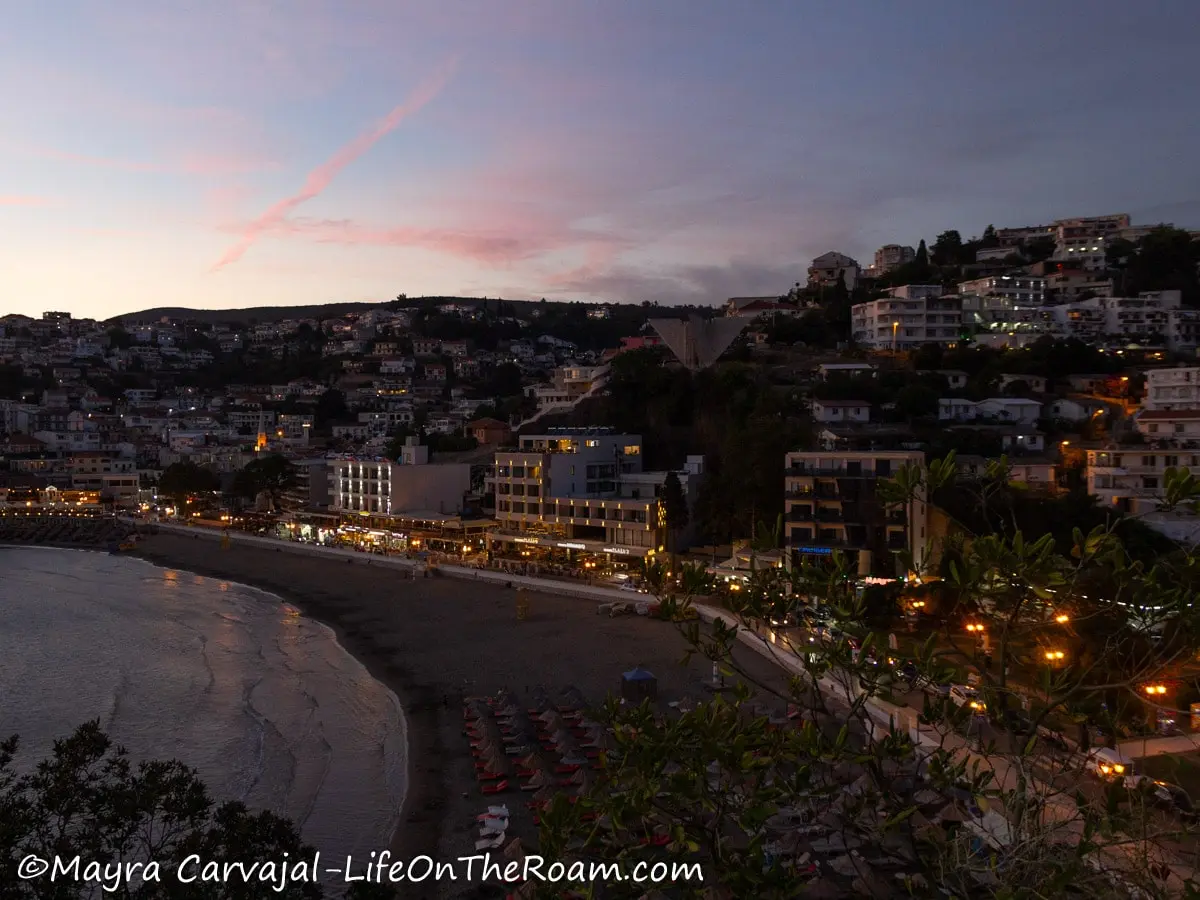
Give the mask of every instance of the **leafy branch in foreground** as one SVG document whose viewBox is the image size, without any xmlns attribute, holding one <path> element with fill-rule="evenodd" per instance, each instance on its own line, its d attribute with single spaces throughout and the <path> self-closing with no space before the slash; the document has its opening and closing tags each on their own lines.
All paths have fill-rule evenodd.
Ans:
<svg viewBox="0 0 1200 900">
<path fill-rule="evenodd" d="M 324 896 L 319 883 L 294 883 L 278 892 L 274 882 L 230 880 L 181 883 L 176 874 L 179 864 L 194 854 L 205 863 L 302 861 L 313 859 L 314 849 L 305 845 L 292 822 L 268 811 L 254 812 L 237 802 L 215 803 L 195 771 L 176 761 L 133 762 L 122 748 L 114 746 L 94 720 L 79 727 L 73 735 L 55 742 L 52 754 L 28 774 L 17 773 L 14 765 L 18 744 L 16 736 L 0 743 L 0 900 L 72 900 L 97 896 L 102 885 L 108 885 L 105 896 L 142 900 L 256 900 L 267 896 L 311 900 Z M 17 876 L 20 861 L 31 855 L 44 860 L 82 858 L 81 876 L 87 874 L 86 863 L 95 862 L 106 875 L 86 881 L 60 877 L 23 880 Z M 390 890 L 357 884 L 348 897 L 369 900 L 393 896 Z M 159 876 L 146 878 L 147 869 L 132 866 L 158 862 Z M 117 870 L 133 875 L 117 887 Z"/>
<path fill-rule="evenodd" d="M 902 552 L 912 580 L 897 584 L 893 610 L 870 609 L 845 560 L 752 570 L 746 584 L 705 597 L 704 623 L 682 617 L 695 610 L 696 584 L 659 578 L 650 580 L 691 649 L 739 679 L 738 689 L 671 712 L 611 703 L 601 712 L 613 732 L 602 778 L 579 803 L 560 802 L 542 820 L 543 851 L 570 859 L 695 861 L 704 866 L 706 882 L 656 887 L 668 895 L 748 897 L 789 897 L 819 890 L 878 897 L 1111 898 L 1200 896 L 1192 868 L 1198 844 L 1189 824 L 1154 804 L 1155 784 L 1134 778 L 1101 779 L 1084 773 L 1088 746 L 1068 736 L 1090 722 L 1110 736 L 1146 727 L 1148 682 L 1188 682 L 1200 643 L 1200 613 L 1194 604 L 1196 559 L 1184 551 L 1148 562 L 1131 558 L 1111 528 L 1076 531 L 1070 553 L 1060 553 L 1054 539 L 1000 526 L 991 533 L 956 532 L 924 555 L 924 572 L 912 565 L 912 547 Z M 983 481 L 957 486 L 951 460 L 900 472 L 882 498 L 900 507 L 949 488 L 977 491 L 979 504 L 1003 516 L 1008 480 L 999 465 Z M 764 682 L 739 663 L 745 642 L 777 659 L 780 677 Z M 587 896 L 640 897 L 645 884 L 581 885 Z M 907 630 L 891 629 L 917 590 L 929 601 Z M 1173 503 L 1194 503 L 1198 486 L 1167 478 Z"/>
</svg>

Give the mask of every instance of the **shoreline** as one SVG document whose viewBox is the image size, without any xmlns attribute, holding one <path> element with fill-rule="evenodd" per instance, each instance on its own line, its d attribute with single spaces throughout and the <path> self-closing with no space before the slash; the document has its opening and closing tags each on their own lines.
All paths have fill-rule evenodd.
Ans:
<svg viewBox="0 0 1200 900">
<path fill-rule="evenodd" d="M 397 672 L 390 667 L 377 665 L 375 654 L 357 652 L 341 624 L 315 614 L 310 610 L 301 593 L 287 591 L 264 579 L 244 576 L 234 580 L 218 567 L 192 561 L 177 567 L 199 576 L 240 584 L 275 596 L 282 602 L 295 607 L 304 616 L 328 629 L 337 645 L 367 670 L 371 677 L 384 686 L 398 707 L 404 730 L 406 771 L 404 799 L 386 849 L 396 858 L 407 859 L 426 854 L 437 858 L 436 829 L 406 827 L 424 823 L 426 819 L 419 811 L 440 808 L 445 802 L 445 785 L 435 785 L 417 776 L 417 761 L 441 756 L 440 726 L 437 714 L 440 701 L 435 705 L 397 679 Z M 120 555 L 134 557 L 160 568 L 173 568 L 170 554 L 147 552 L 140 544 L 137 549 Z M 76 547 L 51 548 L 46 549 L 78 549 L 83 551 L 107 552 L 98 548 Z"/>
<path fill-rule="evenodd" d="M 523 620 L 516 615 L 516 590 L 503 584 L 448 577 L 419 577 L 401 568 L 355 564 L 358 560 L 286 552 L 281 548 L 236 542 L 226 549 L 197 535 L 160 533 L 143 537 L 133 555 L 161 567 L 183 570 L 213 579 L 235 581 L 276 595 L 308 617 L 330 629 L 338 643 L 399 700 L 406 728 L 406 793 L 388 849 L 398 861 L 425 854 L 440 862 L 475 853 L 476 817 L 490 802 L 507 803 L 514 814 L 508 837 L 518 837 L 526 852 L 536 852 L 537 827 L 514 778 L 509 791 L 492 798 L 481 795 L 461 718 L 461 697 L 494 694 L 506 688 L 527 699 L 540 688 L 553 697 L 572 686 L 596 706 L 619 691 L 621 672 L 640 666 L 656 674 L 659 702 L 707 696 L 712 664 L 696 657 L 683 660 L 688 645 L 674 624 L 632 615 L 613 618 L 597 614 L 597 601 L 527 591 L 531 613 Z M 788 678 L 774 663 L 745 647 L 738 650 L 740 663 L 761 682 L 784 688 Z M 480 883 L 445 882 L 418 890 L 405 884 L 403 897 L 430 898 L 476 896 Z"/>
</svg>

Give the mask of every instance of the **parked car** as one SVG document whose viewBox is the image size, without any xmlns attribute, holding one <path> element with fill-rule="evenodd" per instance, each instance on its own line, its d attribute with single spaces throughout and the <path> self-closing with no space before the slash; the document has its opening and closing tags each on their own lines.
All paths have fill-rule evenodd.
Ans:
<svg viewBox="0 0 1200 900">
<path fill-rule="evenodd" d="M 1085 771 L 1103 780 L 1122 779 L 1127 787 L 1136 787 L 1140 779 L 1133 760 L 1123 755 L 1117 750 L 1106 747 L 1098 747 L 1090 749 L 1085 758 Z"/>
<path fill-rule="evenodd" d="M 948 696 L 955 705 L 961 707 L 968 707 L 976 713 L 981 714 L 986 712 L 986 707 L 975 688 L 965 685 L 950 685 Z"/>
<path fill-rule="evenodd" d="M 1200 816 L 1186 791 L 1177 785 L 1155 779 L 1152 783 L 1151 797 L 1156 806 L 1171 812 L 1188 821 L 1195 821 Z"/>
<path fill-rule="evenodd" d="M 622 583 L 618 590 L 622 591 L 643 594 L 649 593 L 644 587 L 627 580 L 626 582 Z"/>
</svg>

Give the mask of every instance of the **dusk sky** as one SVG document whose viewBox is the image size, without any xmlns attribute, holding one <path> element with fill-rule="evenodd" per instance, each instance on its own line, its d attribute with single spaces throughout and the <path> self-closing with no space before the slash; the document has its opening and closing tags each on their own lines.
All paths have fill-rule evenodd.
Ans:
<svg viewBox="0 0 1200 900">
<path fill-rule="evenodd" d="M 0 313 L 62 309 L 97 318 L 154 306 L 230 307 L 387 300 L 399 293 L 589 300 L 721 303 L 728 296 L 783 293 L 818 253 L 838 249 L 867 264 L 883 242 L 912 244 L 950 227 L 969 237 L 986 228 L 1035 224 L 1066 216 L 1129 212 L 1137 224 L 1164 221 L 1200 228 L 1200 132 L 1195 51 L 1200 33 L 1200 2 L 1176 2 L 1002 3 L 760 0 L 433 0 L 366 0 L 180 3 L 0 0 L 0 297 Z"/>
</svg>

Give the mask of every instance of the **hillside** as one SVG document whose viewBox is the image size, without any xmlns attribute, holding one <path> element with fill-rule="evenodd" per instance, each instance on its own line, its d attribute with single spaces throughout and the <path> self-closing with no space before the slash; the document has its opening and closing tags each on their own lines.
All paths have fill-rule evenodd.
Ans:
<svg viewBox="0 0 1200 900">
<path fill-rule="evenodd" d="M 670 310 L 672 315 L 693 312 L 703 315 L 713 315 L 713 306 L 694 306 L 660 307 L 657 303 L 629 304 L 603 303 L 590 303 L 576 301 L 517 300 L 444 296 L 410 297 L 400 302 L 392 300 L 373 303 L 349 302 L 313 305 L 252 307 L 214 310 L 174 307 L 160 307 L 119 315 L 106 320 L 106 324 L 116 325 L 151 324 L 166 318 L 173 321 L 188 320 L 206 324 L 237 322 L 246 324 L 271 322 L 285 319 L 334 318 L 353 312 L 393 305 L 399 308 L 452 303 L 472 307 L 482 307 L 490 304 L 493 311 L 502 302 L 515 309 L 518 316 L 525 317 L 523 308 L 536 306 L 541 310 L 552 312 L 581 307 L 607 306 L 624 310 Z"/>
<path fill-rule="evenodd" d="M 350 312 L 365 311 L 387 305 L 397 301 L 382 301 L 377 303 L 361 302 L 349 302 L 294 306 L 268 306 L 213 310 L 176 307 L 160 307 L 119 315 L 107 320 L 107 324 L 119 324 L 124 325 L 156 322 L 165 317 L 172 320 L 188 319 L 203 323 L 212 324 L 226 322 L 268 322 L 286 319 L 313 318 L 335 318 Z M 408 306 L 426 302 L 480 305 L 489 301 L 479 298 L 447 297 L 414 297 L 405 302 Z"/>
</svg>

